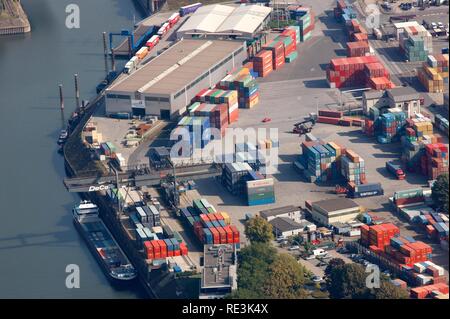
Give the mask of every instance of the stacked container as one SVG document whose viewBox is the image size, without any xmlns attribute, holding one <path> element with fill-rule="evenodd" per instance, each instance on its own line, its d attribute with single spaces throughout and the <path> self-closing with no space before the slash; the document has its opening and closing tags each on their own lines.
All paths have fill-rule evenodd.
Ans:
<svg viewBox="0 0 450 319">
<path fill-rule="evenodd" d="M 433 52 L 432 40 L 432 36 L 426 28 L 421 25 L 417 25 L 415 26 L 409 26 L 404 28 L 404 32 L 400 34 L 399 38 L 400 50 L 404 53 L 406 60 L 411 62 L 426 61 L 429 54 Z"/>
<path fill-rule="evenodd" d="M 246 190 L 246 181 L 248 181 L 250 172 L 254 169 L 247 163 L 242 163 L 236 162 L 238 163 L 226 163 L 224 167 L 222 178 L 225 186 L 233 195 L 240 195 L 245 194 Z"/>
<path fill-rule="evenodd" d="M 422 68 L 418 68 L 418 77 L 421 82 L 428 92 L 435 93 L 439 93 L 444 92 L 445 87 L 448 86 L 448 78 L 449 58 L 449 54 L 436 54 L 434 55 L 428 55 L 426 63 L 424 61 Z"/>
<path fill-rule="evenodd" d="M 347 182 L 353 182 L 355 185 L 364 184 L 366 183 L 365 164 L 364 160 L 357 154 L 353 151 L 347 149 L 345 153 L 341 158 L 340 164 L 341 166 L 341 173 L 344 177 Z"/>
<path fill-rule="evenodd" d="M 217 212 L 215 208 L 204 199 L 194 200 L 192 206 L 180 209 L 181 217 L 191 225 L 195 234 L 200 241 L 205 244 L 240 244 L 240 237 L 239 232 L 234 225 L 230 225 L 231 221 L 229 216 L 227 213 Z M 190 220 L 196 220 L 193 222 Z"/>
<path fill-rule="evenodd" d="M 360 87 L 367 84 L 370 84 L 370 73 L 367 69 L 367 65 L 377 63 L 377 66 L 372 68 L 378 68 L 380 63 L 376 56 L 365 56 L 363 57 L 352 57 L 332 59 L 328 68 L 327 69 L 327 79 L 331 87 L 339 88 L 344 87 Z M 386 79 L 385 82 L 390 82 L 389 86 L 390 88 L 394 86 L 389 80 L 389 75 L 386 69 L 383 73 Z M 381 79 L 378 76 L 377 79 Z"/>
<path fill-rule="evenodd" d="M 169 239 L 159 240 L 144 241 L 144 252 L 146 256 L 146 259 L 163 259 L 169 257 L 180 256 L 184 256 L 188 254 L 187 246 L 184 242 L 180 243 L 174 238 Z"/>
<path fill-rule="evenodd" d="M 384 224 L 369 226 L 365 225 L 361 227 L 361 243 L 366 246 L 371 247 L 369 246 L 374 246 L 378 248 L 383 250 L 385 246 L 389 245 L 391 238 L 400 233 L 399 228 L 392 224 L 388 223 Z"/>
<path fill-rule="evenodd" d="M 254 77 L 250 74 L 250 70 L 247 68 L 242 68 L 228 75 L 223 79 L 222 79 L 218 85 L 218 88 L 226 90 L 236 90 L 238 93 L 238 104 L 239 108 L 252 108 L 258 103 L 259 99 L 259 86 Z"/>
<path fill-rule="evenodd" d="M 449 286 L 444 283 L 439 283 L 437 284 L 429 285 L 421 287 L 416 287 L 411 289 L 411 297 L 417 299 L 424 299 L 432 295 L 433 293 L 438 292 L 445 295 L 446 293 L 448 296 L 449 290 Z"/>
<path fill-rule="evenodd" d="M 390 143 L 400 139 L 400 133 L 406 122 L 407 117 L 406 113 L 398 109 L 388 109 L 389 112 L 381 115 L 377 120 L 376 126 L 378 128 L 376 133 L 377 137 L 377 141 L 382 144 Z"/>
<path fill-rule="evenodd" d="M 278 41 L 274 40 L 263 47 L 264 50 L 268 50 L 272 52 L 272 57 L 273 69 L 276 70 L 283 66 L 285 62 L 284 47 L 284 42 L 279 39 L 276 40 Z"/>
<path fill-rule="evenodd" d="M 273 71 L 273 66 L 272 51 L 270 50 L 261 50 L 253 59 L 253 64 L 255 72 L 257 72 L 259 77 L 265 77 Z"/>
<path fill-rule="evenodd" d="M 263 205 L 275 203 L 275 198 L 274 183 L 272 178 L 266 178 L 257 172 L 251 171 L 249 175 L 250 180 L 246 182 L 246 188 L 247 200 L 248 206 Z"/>
<path fill-rule="evenodd" d="M 221 135 L 224 136 L 225 134 L 225 130 L 228 126 L 230 124 L 230 120 L 228 114 L 228 108 L 227 104 L 210 104 L 204 103 L 196 102 L 187 108 L 190 116 L 199 117 L 209 117 L 211 127 L 217 128 L 221 131 Z"/>
<path fill-rule="evenodd" d="M 425 154 L 422 158 L 421 165 L 422 170 L 429 180 L 435 180 L 439 175 L 448 174 L 448 162 L 449 158 L 448 153 L 448 146 L 442 143 L 438 143 L 434 144 L 429 144 L 425 146 Z"/>
<path fill-rule="evenodd" d="M 360 41 L 356 42 L 348 42 L 347 45 L 347 56 L 350 57 L 357 57 L 366 56 L 370 51 L 368 42 L 364 41 Z"/>
<path fill-rule="evenodd" d="M 310 182 L 334 180 L 340 178 L 340 157 L 345 152 L 344 148 L 333 142 L 326 143 L 322 141 L 310 141 L 301 143 L 302 155 L 301 153 L 299 160 L 300 164 L 304 167 L 306 179 Z"/>
<path fill-rule="evenodd" d="M 203 149 L 207 145 L 210 140 L 210 135 L 207 130 L 209 130 L 210 126 L 210 117 L 198 117 L 184 116 L 178 123 L 178 127 L 186 128 L 189 132 L 190 136 L 190 144 L 193 149 Z"/>
<path fill-rule="evenodd" d="M 208 89 L 205 89 L 201 91 L 194 97 L 193 102 L 201 102 L 215 104 L 226 104 L 228 108 L 229 123 L 233 123 L 233 122 L 237 121 L 239 113 L 238 106 L 238 92 L 234 90 L 209 89 Z"/>
</svg>

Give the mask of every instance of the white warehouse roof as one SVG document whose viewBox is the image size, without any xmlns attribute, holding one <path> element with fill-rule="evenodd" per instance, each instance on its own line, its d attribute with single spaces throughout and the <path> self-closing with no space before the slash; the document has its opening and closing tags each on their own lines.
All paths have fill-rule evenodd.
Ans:
<svg viewBox="0 0 450 319">
<path fill-rule="evenodd" d="M 201 7 L 182 25 L 178 31 L 178 33 L 253 33 L 267 17 L 271 13 L 272 9 L 264 6 L 254 5 L 248 5 L 235 7 L 222 5 L 211 5 L 209 6 Z"/>
</svg>

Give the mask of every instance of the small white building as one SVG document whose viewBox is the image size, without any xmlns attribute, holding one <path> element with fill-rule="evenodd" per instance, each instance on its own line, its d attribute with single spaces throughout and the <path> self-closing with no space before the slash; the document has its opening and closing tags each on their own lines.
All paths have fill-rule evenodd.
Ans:
<svg viewBox="0 0 450 319">
<path fill-rule="evenodd" d="M 339 198 L 335 199 L 331 199 L 314 202 L 311 205 L 310 213 L 314 221 L 327 226 L 338 223 L 346 223 L 355 220 L 360 212 L 360 206 L 352 200 L 345 198 Z"/>
<path fill-rule="evenodd" d="M 292 219 L 293 221 L 300 222 L 303 218 L 303 214 L 301 208 L 297 206 L 296 206 L 291 205 L 287 206 L 276 208 L 260 211 L 260 216 L 269 222 L 274 219 L 278 217 L 286 217 Z"/>
<path fill-rule="evenodd" d="M 413 117 L 415 113 L 421 113 L 421 95 L 417 91 L 410 87 L 405 87 L 401 86 L 383 91 L 372 90 L 363 92 L 362 101 L 364 114 L 370 114 L 370 108 L 375 108 L 379 110 L 393 108 L 397 108 L 408 114 L 408 117 Z"/>
<path fill-rule="evenodd" d="M 273 232 L 276 238 L 282 237 L 285 238 L 297 235 L 307 231 L 313 231 L 316 229 L 316 225 L 305 220 L 300 223 L 296 222 L 288 217 L 277 217 L 268 222 L 273 226 Z"/>
</svg>

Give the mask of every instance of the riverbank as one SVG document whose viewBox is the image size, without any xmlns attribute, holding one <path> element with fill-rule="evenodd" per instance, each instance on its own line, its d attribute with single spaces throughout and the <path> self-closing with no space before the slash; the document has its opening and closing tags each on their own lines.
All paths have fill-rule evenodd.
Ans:
<svg viewBox="0 0 450 319">
<path fill-rule="evenodd" d="M 0 18 L 0 35 L 6 35 L 21 34 L 31 32 L 31 26 L 27 16 L 21 5 L 20 1 L 16 0 L 0 0 L 1 5 Z"/>
</svg>

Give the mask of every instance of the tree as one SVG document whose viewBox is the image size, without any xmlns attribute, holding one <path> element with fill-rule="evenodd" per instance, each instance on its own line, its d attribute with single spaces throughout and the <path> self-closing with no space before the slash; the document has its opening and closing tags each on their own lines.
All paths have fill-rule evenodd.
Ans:
<svg viewBox="0 0 450 319">
<path fill-rule="evenodd" d="M 324 272 L 325 276 L 328 277 L 334 269 L 341 267 L 343 267 L 345 264 L 344 260 L 340 258 L 332 258 L 329 262 Z"/>
<path fill-rule="evenodd" d="M 306 298 L 307 293 L 303 288 L 305 281 L 305 268 L 297 262 L 291 255 L 284 253 L 278 255 L 270 266 L 270 273 L 264 284 L 264 291 L 267 297 L 274 299 L 287 299 Z"/>
<path fill-rule="evenodd" d="M 272 241 L 274 238 L 272 231 L 272 225 L 262 218 L 258 216 L 251 218 L 246 224 L 245 231 L 246 237 L 252 242 L 261 242 L 266 243 Z"/>
<path fill-rule="evenodd" d="M 270 270 L 269 267 L 276 257 L 277 253 L 274 247 L 263 243 L 256 242 L 242 249 L 238 256 L 238 265 L 237 276 L 239 297 L 244 298 L 247 296 L 253 296 L 250 298 L 264 298 L 264 292 L 262 288 L 262 284 L 269 275 Z"/>
<path fill-rule="evenodd" d="M 407 291 L 406 290 L 396 286 L 389 281 L 387 280 L 382 280 L 380 284 L 380 288 L 376 288 L 372 290 L 373 297 L 376 299 L 409 299 L 409 296 Z"/>
<path fill-rule="evenodd" d="M 338 262 L 334 267 L 329 268 L 328 274 L 326 281 L 327 288 L 332 299 L 367 299 L 371 297 L 370 290 L 366 287 L 365 280 L 367 276 L 363 267 L 357 264 L 351 264 L 339 265 L 342 263 Z"/>
<path fill-rule="evenodd" d="M 432 198 L 437 208 L 447 213 L 449 212 L 449 182 L 448 175 L 444 174 L 445 175 L 439 175 L 434 183 L 432 187 Z"/>
</svg>

